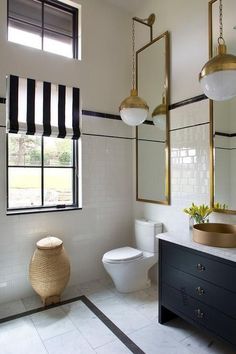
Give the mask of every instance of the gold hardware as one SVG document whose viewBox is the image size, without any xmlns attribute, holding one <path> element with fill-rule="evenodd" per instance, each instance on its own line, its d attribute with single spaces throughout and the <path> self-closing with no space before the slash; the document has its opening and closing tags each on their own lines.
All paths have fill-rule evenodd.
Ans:
<svg viewBox="0 0 236 354">
<path fill-rule="evenodd" d="M 204 295 L 205 291 L 199 286 L 196 288 L 196 291 L 199 296 Z"/>
<path fill-rule="evenodd" d="M 120 105 L 119 109 L 120 111 L 125 108 L 138 108 L 145 109 L 148 111 L 149 108 L 147 104 L 143 99 L 139 97 L 136 89 L 132 89 L 130 93 L 130 96 L 128 97 L 124 100 L 122 102 Z"/>
<path fill-rule="evenodd" d="M 195 242 L 210 246 L 220 247 L 227 248 L 232 248 L 236 247 L 236 225 L 225 224 L 215 223 L 206 223 L 204 224 L 197 224 L 193 226 L 193 239 Z"/>
<path fill-rule="evenodd" d="M 201 271 L 205 271 L 205 267 L 201 264 L 199 264 L 201 263 L 197 264 L 197 270 Z"/>
<path fill-rule="evenodd" d="M 167 107 L 166 103 L 165 94 L 163 94 L 162 99 L 162 104 L 158 105 L 154 110 L 152 113 L 152 117 L 154 117 L 158 115 L 166 115 L 167 111 Z"/>
<path fill-rule="evenodd" d="M 204 318 L 204 314 L 200 309 L 196 309 L 195 312 L 195 316 L 196 314 L 197 318 L 201 318 L 200 319 Z"/>
</svg>

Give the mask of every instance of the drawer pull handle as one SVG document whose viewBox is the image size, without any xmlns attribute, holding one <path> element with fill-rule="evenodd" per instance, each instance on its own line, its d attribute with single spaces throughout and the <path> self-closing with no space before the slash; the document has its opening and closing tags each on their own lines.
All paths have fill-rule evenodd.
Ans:
<svg viewBox="0 0 236 354">
<path fill-rule="evenodd" d="M 196 288 L 196 291 L 199 296 L 204 295 L 205 292 L 204 289 L 203 290 L 200 286 Z"/>
<path fill-rule="evenodd" d="M 196 309 L 195 312 L 196 317 L 201 319 L 204 318 L 204 314 L 200 309 Z"/>
<path fill-rule="evenodd" d="M 197 270 L 201 271 L 205 271 L 205 267 L 201 264 L 199 264 L 201 263 L 197 264 Z"/>
</svg>

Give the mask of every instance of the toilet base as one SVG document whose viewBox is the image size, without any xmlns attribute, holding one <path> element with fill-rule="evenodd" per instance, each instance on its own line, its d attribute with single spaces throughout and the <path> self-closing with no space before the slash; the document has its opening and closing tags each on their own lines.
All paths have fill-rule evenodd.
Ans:
<svg viewBox="0 0 236 354">
<path fill-rule="evenodd" d="M 127 285 L 127 283 L 124 287 L 124 284 L 116 284 L 114 281 L 114 284 L 118 292 L 123 293 L 130 293 L 146 289 L 150 287 L 151 285 L 151 281 L 152 280 L 148 279 L 143 282 L 138 283 L 134 284 Z"/>
<path fill-rule="evenodd" d="M 156 257 L 149 257 L 148 258 L 136 261 L 130 262 L 126 262 L 119 264 L 115 264 L 103 262 L 103 264 L 106 270 L 111 277 L 118 292 L 125 293 L 129 293 L 145 289 L 151 286 L 151 280 L 149 279 L 148 272 L 151 267 L 156 263 Z"/>
</svg>

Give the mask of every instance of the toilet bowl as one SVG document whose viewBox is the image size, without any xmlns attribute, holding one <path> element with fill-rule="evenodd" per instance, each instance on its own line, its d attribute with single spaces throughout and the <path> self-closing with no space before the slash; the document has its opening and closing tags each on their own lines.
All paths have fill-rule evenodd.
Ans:
<svg viewBox="0 0 236 354">
<path fill-rule="evenodd" d="M 148 220 L 144 220 L 135 220 L 135 232 L 136 248 L 130 247 L 123 247 L 112 250 L 105 253 L 102 259 L 103 265 L 107 272 L 111 277 L 118 291 L 123 293 L 127 293 L 140 290 L 149 287 L 151 284 L 148 274 L 149 269 L 158 262 L 158 244 L 155 235 L 162 232 L 162 224 Z"/>
</svg>

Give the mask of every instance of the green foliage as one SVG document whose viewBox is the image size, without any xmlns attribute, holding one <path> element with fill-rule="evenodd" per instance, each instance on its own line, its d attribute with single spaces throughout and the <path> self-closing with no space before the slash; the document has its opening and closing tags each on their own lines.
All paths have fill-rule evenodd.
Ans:
<svg viewBox="0 0 236 354">
<path fill-rule="evenodd" d="M 63 151 L 65 152 L 60 153 L 59 157 L 57 158 L 59 158 L 59 162 L 63 165 L 65 164 L 69 164 L 71 160 L 71 153 L 67 151 Z"/>
<path fill-rule="evenodd" d="M 216 202 L 214 205 L 214 209 L 223 210 L 224 210 L 228 209 L 228 205 L 219 203 L 220 202 Z"/>
<path fill-rule="evenodd" d="M 199 206 L 198 206 L 193 203 L 192 203 L 191 207 L 183 209 L 185 210 L 182 210 L 192 218 L 194 219 L 196 223 L 202 223 L 209 222 L 208 216 L 212 213 L 213 209 L 208 206 L 203 204 Z"/>
</svg>

